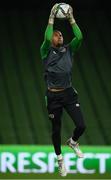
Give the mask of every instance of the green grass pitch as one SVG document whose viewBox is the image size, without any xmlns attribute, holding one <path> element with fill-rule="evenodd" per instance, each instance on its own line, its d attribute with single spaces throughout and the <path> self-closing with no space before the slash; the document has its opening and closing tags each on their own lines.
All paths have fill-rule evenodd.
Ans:
<svg viewBox="0 0 111 180">
<path fill-rule="evenodd" d="M 23 174 L 3 173 L 5 174 L 1 173 L 0 174 L 0 179 L 75 179 L 73 180 L 78 179 L 111 179 L 111 174 L 100 174 L 102 175 L 98 174 L 93 174 L 91 175 L 87 174 L 89 175 L 83 174 L 69 174 L 65 177 L 58 176 L 60 175 L 58 173 L 54 173 L 50 174 L 49 173 L 41 174 L 34 174 L 36 173 L 32 174 L 34 173 L 30 174 Z"/>
</svg>

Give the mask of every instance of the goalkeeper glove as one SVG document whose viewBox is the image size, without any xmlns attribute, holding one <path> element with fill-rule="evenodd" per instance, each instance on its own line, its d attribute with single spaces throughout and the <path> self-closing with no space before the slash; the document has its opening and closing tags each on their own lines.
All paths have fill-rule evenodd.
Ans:
<svg viewBox="0 0 111 180">
<path fill-rule="evenodd" d="M 57 11 L 58 3 L 56 3 L 52 8 L 50 13 L 49 20 L 49 24 L 52 24 L 53 26 L 54 22 L 54 19 Z"/>
<path fill-rule="evenodd" d="M 71 25 L 75 23 L 76 22 L 73 15 L 73 8 L 70 6 L 68 11 L 67 18 L 69 21 Z"/>
</svg>

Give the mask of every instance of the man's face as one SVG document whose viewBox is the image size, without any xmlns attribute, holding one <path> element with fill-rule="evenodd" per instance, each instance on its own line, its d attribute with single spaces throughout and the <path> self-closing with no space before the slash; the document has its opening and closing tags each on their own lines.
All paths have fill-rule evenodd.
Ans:
<svg viewBox="0 0 111 180">
<path fill-rule="evenodd" d="M 63 43 L 63 37 L 61 32 L 59 31 L 55 31 L 53 34 L 52 41 L 52 45 L 57 46 L 61 46 Z"/>
</svg>

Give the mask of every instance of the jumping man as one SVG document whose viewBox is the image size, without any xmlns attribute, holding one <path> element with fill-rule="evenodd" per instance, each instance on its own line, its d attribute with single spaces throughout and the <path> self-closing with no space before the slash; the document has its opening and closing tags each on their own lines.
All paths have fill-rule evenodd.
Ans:
<svg viewBox="0 0 111 180">
<path fill-rule="evenodd" d="M 79 147 L 78 140 L 79 138 L 83 133 L 85 129 L 85 125 L 83 117 L 78 100 L 78 93 L 72 85 L 72 72 L 73 56 L 79 48 L 83 39 L 82 33 L 75 20 L 73 14 L 73 10 L 71 6 L 70 7 L 69 12 L 67 18 L 71 26 L 73 33 L 74 37 L 71 42 L 67 45 L 64 45 L 63 41 L 63 37 L 62 33 L 58 30 L 54 31 L 53 29 L 54 21 L 57 9 L 57 4 L 55 4 L 51 10 L 49 18 L 47 27 L 45 33 L 44 40 L 42 44 L 40 49 L 41 55 L 41 57 L 43 61 L 45 74 L 44 75 L 47 89 L 46 92 L 47 108 L 49 116 L 52 126 L 52 140 L 55 151 L 55 152 L 57 156 L 59 171 L 61 176 L 66 176 L 67 174 L 61 150 L 61 118 L 63 110 L 63 108 L 65 109 L 73 121 L 76 127 L 75 127 L 71 137 L 67 140 L 67 145 L 72 148 L 78 157 L 82 158 L 83 154 Z"/>
</svg>

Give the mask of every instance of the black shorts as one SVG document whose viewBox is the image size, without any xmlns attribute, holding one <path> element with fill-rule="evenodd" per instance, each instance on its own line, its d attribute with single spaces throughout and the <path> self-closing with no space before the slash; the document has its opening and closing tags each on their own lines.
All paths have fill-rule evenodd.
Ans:
<svg viewBox="0 0 111 180">
<path fill-rule="evenodd" d="M 71 87 L 69 88 L 68 88 L 62 91 L 56 92 L 52 92 L 48 90 L 46 92 L 46 97 L 45 95 L 46 101 L 46 105 L 49 113 L 50 113 L 55 109 L 61 108 L 65 108 L 68 105 L 73 104 L 73 105 L 78 107 L 79 105 L 80 107 L 80 104 L 78 100 L 78 94 L 76 90 L 72 87 Z"/>
</svg>

